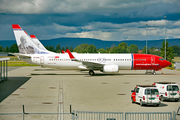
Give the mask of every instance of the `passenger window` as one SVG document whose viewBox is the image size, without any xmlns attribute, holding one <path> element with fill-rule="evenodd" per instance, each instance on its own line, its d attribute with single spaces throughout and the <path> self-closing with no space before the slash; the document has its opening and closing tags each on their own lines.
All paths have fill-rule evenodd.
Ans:
<svg viewBox="0 0 180 120">
<path fill-rule="evenodd" d="M 151 93 L 150 89 L 146 89 L 145 91 L 145 95 L 150 95 Z"/>
<path fill-rule="evenodd" d="M 136 93 L 139 93 L 139 88 L 137 88 L 136 91 Z"/>
</svg>

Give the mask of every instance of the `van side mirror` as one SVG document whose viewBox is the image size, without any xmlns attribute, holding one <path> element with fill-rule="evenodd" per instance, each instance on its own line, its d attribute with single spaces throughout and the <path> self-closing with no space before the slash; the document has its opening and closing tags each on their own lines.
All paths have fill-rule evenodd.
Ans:
<svg viewBox="0 0 180 120">
<path fill-rule="evenodd" d="M 134 92 L 134 90 L 131 90 L 131 92 Z"/>
</svg>

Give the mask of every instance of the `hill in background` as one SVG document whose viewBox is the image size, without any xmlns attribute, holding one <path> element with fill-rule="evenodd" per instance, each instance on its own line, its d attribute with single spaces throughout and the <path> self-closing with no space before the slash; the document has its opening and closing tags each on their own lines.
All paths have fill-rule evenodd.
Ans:
<svg viewBox="0 0 180 120">
<path fill-rule="evenodd" d="M 98 49 L 101 48 L 107 49 L 105 48 L 107 47 L 111 47 L 113 45 L 117 46 L 119 43 L 124 42 L 128 44 L 129 47 L 132 43 L 133 44 L 137 45 L 139 49 L 141 49 L 146 45 L 146 41 L 133 40 L 119 41 L 103 41 L 98 39 L 84 38 L 55 38 L 57 39 L 44 40 L 40 40 L 44 46 L 51 46 L 49 45 L 56 47 L 59 43 L 61 47 L 66 47 L 66 46 L 75 48 L 77 46 L 84 43 L 85 44 L 91 44 L 95 45 Z M 163 40 L 148 40 L 148 48 L 153 47 L 157 47 L 161 48 L 161 47 Z M 0 41 L 0 45 L 3 47 L 9 46 L 9 47 L 17 41 L 14 40 L 4 40 Z M 169 46 L 171 46 L 175 45 L 180 46 L 180 38 L 176 38 L 178 39 L 167 39 L 169 43 Z"/>
</svg>

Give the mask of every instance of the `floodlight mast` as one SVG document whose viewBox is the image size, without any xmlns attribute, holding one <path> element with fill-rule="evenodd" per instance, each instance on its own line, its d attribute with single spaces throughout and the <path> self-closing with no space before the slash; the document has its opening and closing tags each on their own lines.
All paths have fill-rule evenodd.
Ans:
<svg viewBox="0 0 180 120">
<path fill-rule="evenodd" d="M 166 18 L 168 17 L 164 16 L 165 20 L 165 58 L 164 58 L 166 61 Z"/>
<path fill-rule="evenodd" d="M 147 25 L 149 24 L 146 24 L 146 55 L 147 53 Z"/>
</svg>

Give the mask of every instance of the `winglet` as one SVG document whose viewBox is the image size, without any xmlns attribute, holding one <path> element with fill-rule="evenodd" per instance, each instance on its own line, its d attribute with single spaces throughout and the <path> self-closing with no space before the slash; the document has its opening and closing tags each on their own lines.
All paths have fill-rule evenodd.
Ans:
<svg viewBox="0 0 180 120">
<path fill-rule="evenodd" d="M 75 60 L 75 58 L 69 50 L 68 48 L 66 51 L 68 54 L 71 60 Z"/>
<path fill-rule="evenodd" d="M 64 54 L 66 52 L 62 50 L 60 51 Z"/>
</svg>

